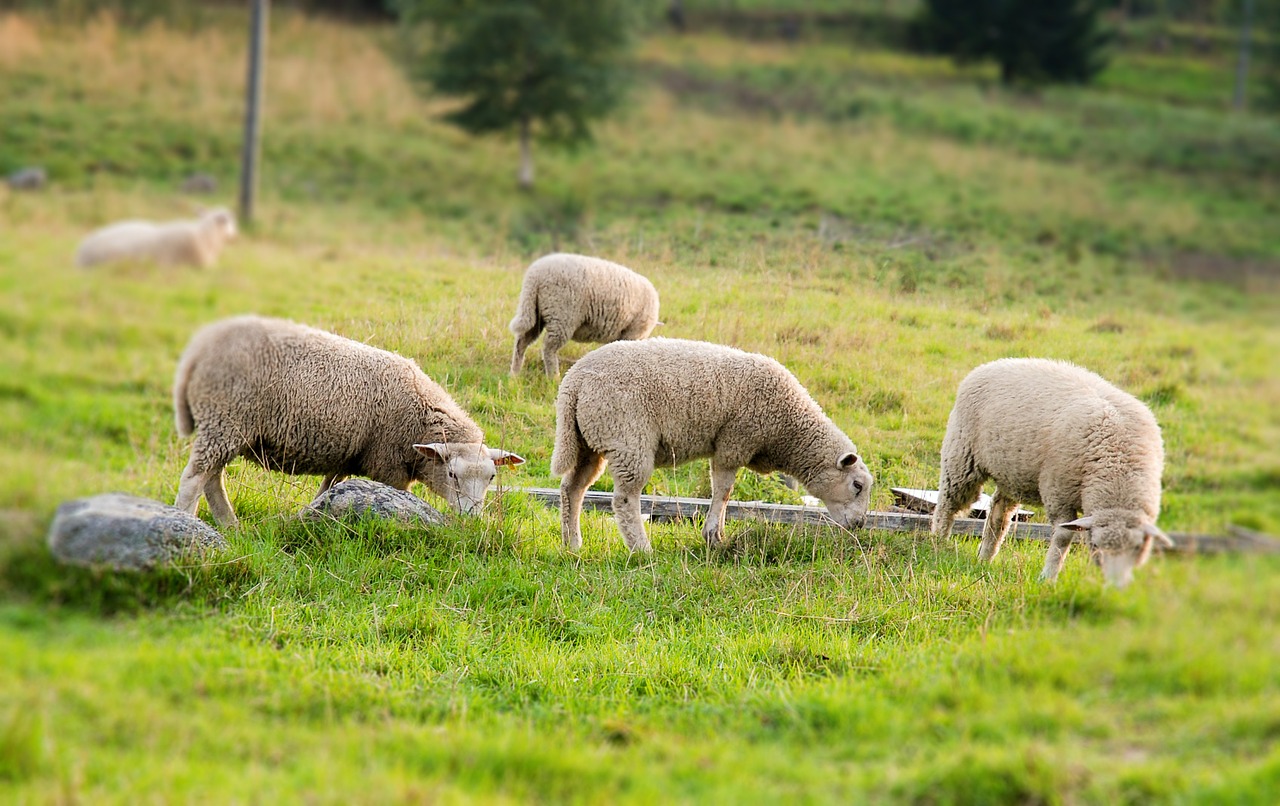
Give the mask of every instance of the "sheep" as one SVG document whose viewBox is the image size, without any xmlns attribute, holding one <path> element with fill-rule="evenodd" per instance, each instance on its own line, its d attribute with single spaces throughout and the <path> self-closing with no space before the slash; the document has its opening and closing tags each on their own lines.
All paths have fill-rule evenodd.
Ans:
<svg viewBox="0 0 1280 806">
<path fill-rule="evenodd" d="M 137 220 L 124 221 L 93 231 L 81 242 L 76 255 L 76 265 L 82 267 L 127 260 L 150 261 L 163 266 L 180 265 L 193 265 L 204 268 L 214 265 L 225 243 L 237 234 L 234 216 L 227 208 L 215 208 L 204 212 L 198 219 L 159 223 Z"/>
<path fill-rule="evenodd" d="M 1154 542 L 1172 548 L 1172 540 L 1155 525 L 1160 505 L 1163 450 L 1160 428 L 1147 406 L 1093 373 L 1067 362 L 1010 358 L 987 363 L 973 370 L 960 384 L 943 440 L 938 505 L 931 525 L 935 536 L 949 537 L 957 512 L 967 511 L 988 478 L 997 484 L 979 548 L 979 560 L 991 562 L 997 554 L 1020 502 L 1042 503 L 1054 528 L 1040 579 L 1051 583 L 1060 572 L 1075 533 L 1084 532 L 1107 581 L 1120 589 L 1131 582 L 1134 569 L 1146 562 Z"/>
<path fill-rule="evenodd" d="M 600 475 L 607 461 L 612 470 L 614 486 L 613 507 L 619 532 L 631 552 L 650 551 L 640 512 L 640 494 L 656 466 L 673 467 L 699 458 L 710 457 L 712 502 L 701 534 L 713 548 L 723 541 L 725 509 L 740 466 L 762 473 L 784 470 L 824 501 L 833 520 L 844 528 L 860 527 L 865 521 L 873 479 L 851 440 L 837 428 L 788 369 L 769 357 L 705 342 L 658 338 L 643 341 L 617 342 L 589 352 L 563 376 L 556 402 L 556 436 L 550 470 L 561 478 L 562 539 L 568 550 L 577 551 L 581 545 L 580 514 L 585 491 Z"/>
<path fill-rule="evenodd" d="M 178 363 L 174 387 L 176 431 L 184 438 L 196 432 L 189 461 L 181 477 L 175 506 L 194 515 L 203 493 L 218 524 L 233 528 L 238 522 L 223 485 L 223 468 L 239 455 L 267 468 L 288 473 L 324 475 L 320 493 L 350 475 L 363 475 L 401 490 L 419 480 L 464 515 L 478 512 L 498 466 L 523 464 L 523 457 L 485 445 L 482 431 L 453 399 L 409 358 L 290 321 L 247 315 L 215 322 L 196 332 Z"/>
<path fill-rule="evenodd" d="M 558 351 L 569 341 L 608 343 L 620 340 L 638 340 L 646 338 L 658 323 L 659 301 L 657 291 L 647 278 L 623 266 L 601 259 L 579 255 L 556 253 L 537 259 L 526 270 L 515 316 L 508 326 L 515 337 L 510 374 L 517 375 L 523 367 L 525 350 L 546 329 L 542 352 L 545 374 L 554 378 L 559 374 Z"/>
</svg>

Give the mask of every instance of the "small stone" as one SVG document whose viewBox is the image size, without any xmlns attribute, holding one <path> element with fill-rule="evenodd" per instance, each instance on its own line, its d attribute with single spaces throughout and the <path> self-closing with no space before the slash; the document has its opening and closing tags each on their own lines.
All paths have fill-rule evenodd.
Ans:
<svg viewBox="0 0 1280 806">
<path fill-rule="evenodd" d="M 182 192 L 190 194 L 211 194 L 216 192 L 217 188 L 217 179 L 206 173 L 194 173 L 187 177 L 181 184 L 180 189 Z"/>
<path fill-rule="evenodd" d="M 300 514 L 305 519 L 315 519 L 325 517 L 344 519 L 371 516 L 395 521 L 409 525 L 435 525 L 445 523 L 445 517 L 439 512 L 420 498 L 406 491 L 402 491 L 381 483 L 355 477 L 339 483 L 317 496 Z"/>
<path fill-rule="evenodd" d="M 47 171 L 41 166 L 28 166 L 17 170 L 8 175 L 7 182 L 12 189 L 19 190 L 37 190 L 43 188 L 47 183 Z"/>
<path fill-rule="evenodd" d="M 110 493 L 65 502 L 58 509 L 48 534 L 48 545 L 55 558 L 67 564 L 96 567 L 103 566 L 121 570 L 143 570 L 190 556 L 227 548 L 225 537 L 204 522 L 174 507 L 151 500 L 117 493 Z"/>
</svg>

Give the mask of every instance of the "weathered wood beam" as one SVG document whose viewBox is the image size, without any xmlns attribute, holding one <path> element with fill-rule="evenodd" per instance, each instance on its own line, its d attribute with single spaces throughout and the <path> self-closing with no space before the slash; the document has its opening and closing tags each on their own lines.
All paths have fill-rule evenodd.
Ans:
<svg viewBox="0 0 1280 806">
<path fill-rule="evenodd" d="M 1233 529 L 1231 535 L 1204 535 L 1184 533 L 1169 533 L 1175 544 L 1173 551 L 1183 553 L 1224 553 L 1229 552 L 1271 554 L 1280 554 L 1280 540 L 1262 534 Z M 823 508 L 761 502 L 730 501 L 726 509 L 727 519 L 752 519 L 778 523 L 806 524 L 835 526 Z M 709 508 L 710 499 L 641 495 L 641 511 L 655 521 L 667 521 L 704 518 Z M 872 512 L 867 515 L 866 529 L 901 532 L 928 532 L 931 520 L 929 515 L 906 512 Z M 1012 523 L 1009 538 L 1047 541 L 1053 531 L 1047 523 Z M 511 492 L 523 493 L 557 509 L 560 505 L 560 491 L 552 488 L 510 488 Z M 587 510 L 612 511 L 612 492 L 588 490 L 582 507 Z M 958 534 L 981 535 L 985 520 L 957 517 L 953 531 Z"/>
</svg>

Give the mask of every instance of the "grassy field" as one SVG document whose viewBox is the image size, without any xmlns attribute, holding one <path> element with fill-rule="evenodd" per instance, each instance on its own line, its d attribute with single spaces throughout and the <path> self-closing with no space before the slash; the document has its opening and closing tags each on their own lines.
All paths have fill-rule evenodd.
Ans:
<svg viewBox="0 0 1280 806">
<path fill-rule="evenodd" d="M 54 180 L 42 194 L 0 194 L 0 719 L 0 797 L 8 801 L 452 801 L 879 800 L 913 803 L 1273 802 L 1280 787 L 1280 562 L 1256 557 L 1156 558 L 1125 593 L 1103 589 L 1099 573 L 1075 555 L 1057 586 L 1038 585 L 1039 547 L 1013 544 L 991 568 L 976 565 L 974 541 L 730 524 L 734 552 L 707 555 L 693 523 L 654 526 L 654 556 L 628 557 L 609 518 L 587 516 L 581 556 L 561 552 L 556 514 L 512 491 L 498 494 L 484 516 L 423 534 L 377 524 L 307 529 L 291 519 L 319 482 L 233 465 L 228 487 L 245 525 L 210 562 L 142 576 L 59 569 L 46 554 L 42 536 L 59 501 L 113 489 L 171 501 L 188 446 L 174 434 L 169 389 L 175 360 L 195 326 L 245 310 L 294 318 L 412 356 L 480 420 L 491 440 L 531 460 L 501 484 L 548 486 L 555 387 L 534 370 L 508 378 L 509 321 L 524 265 L 550 248 L 594 252 L 643 270 L 663 294 L 662 334 L 731 343 L 782 359 L 857 443 L 878 479 L 874 507 L 888 506 L 890 485 L 930 486 L 955 384 L 975 364 L 1004 355 L 1075 359 L 1144 398 L 1163 425 L 1168 457 L 1162 527 L 1220 533 L 1233 524 L 1280 534 L 1280 198 L 1277 118 L 1227 116 L 1213 99 L 1208 63 L 1180 62 L 1172 73 L 1121 60 L 1096 89 L 1005 94 L 981 71 L 885 51 L 658 36 L 642 45 L 630 104 L 579 152 L 538 151 L 538 192 L 514 195 L 515 147 L 501 140 L 472 141 L 432 119 L 446 103 L 419 98 L 395 64 L 392 30 L 324 22 L 277 9 L 272 33 L 261 219 L 212 272 L 129 266 L 84 273 L 69 261 L 84 231 L 114 218 L 185 216 L 196 202 L 175 192 L 187 172 L 207 170 L 234 188 L 243 65 L 241 17 L 211 13 L 199 30 L 56 24 L 36 15 L 0 16 L 0 171 L 39 162 Z M 653 492 L 706 495 L 705 462 L 654 476 Z M 736 497 L 794 500 L 778 482 L 743 473 Z"/>
</svg>

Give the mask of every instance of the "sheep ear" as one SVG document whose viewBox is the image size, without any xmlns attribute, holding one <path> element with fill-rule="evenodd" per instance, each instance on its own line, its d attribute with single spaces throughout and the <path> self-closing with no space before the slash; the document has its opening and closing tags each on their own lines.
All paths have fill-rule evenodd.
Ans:
<svg viewBox="0 0 1280 806">
<path fill-rule="evenodd" d="M 489 455 L 497 466 L 512 465 L 519 465 L 525 463 L 525 459 L 519 455 L 498 449 L 490 448 Z"/>
<path fill-rule="evenodd" d="M 1142 524 L 1141 529 L 1144 534 L 1156 540 L 1166 548 L 1174 548 L 1175 544 L 1169 536 L 1153 524 Z"/>
<path fill-rule="evenodd" d="M 849 452 L 841 456 L 838 462 L 838 467 L 842 469 L 847 469 L 855 465 L 860 460 L 857 454 L 853 452 Z"/>
<path fill-rule="evenodd" d="M 448 446 L 442 443 L 432 443 L 430 444 L 414 444 L 414 449 L 424 456 L 430 459 L 442 462 L 447 462 L 449 450 Z"/>
<path fill-rule="evenodd" d="M 1072 531 L 1087 531 L 1094 526 L 1095 520 L 1095 516 L 1088 516 L 1060 524 L 1061 527 Z"/>
</svg>

